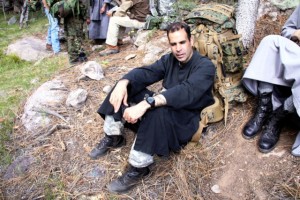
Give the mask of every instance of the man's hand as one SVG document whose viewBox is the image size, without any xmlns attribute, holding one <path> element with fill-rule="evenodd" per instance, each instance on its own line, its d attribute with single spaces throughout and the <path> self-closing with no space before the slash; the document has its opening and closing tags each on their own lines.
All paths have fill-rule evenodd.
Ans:
<svg viewBox="0 0 300 200">
<path fill-rule="evenodd" d="M 107 16 L 111 17 L 113 14 L 113 12 L 111 11 L 107 11 L 106 14 Z"/>
<path fill-rule="evenodd" d="M 128 123 L 132 123 L 133 124 L 137 122 L 139 118 L 143 116 L 145 113 L 150 107 L 150 105 L 145 101 L 141 101 L 140 103 L 135 105 L 131 107 L 126 108 L 124 112 L 123 117 Z"/>
<path fill-rule="evenodd" d="M 87 25 L 89 25 L 91 21 L 90 18 L 87 18 L 86 21 Z"/>
<path fill-rule="evenodd" d="M 300 29 L 299 29 L 295 31 L 292 36 L 294 36 L 298 38 L 299 41 L 300 39 Z"/>
<path fill-rule="evenodd" d="M 105 4 L 101 7 L 100 12 L 100 14 L 104 13 L 106 9 L 106 3 L 103 3 Z"/>
<path fill-rule="evenodd" d="M 119 81 L 111 94 L 109 101 L 112 105 L 114 107 L 114 111 L 116 114 L 120 108 L 122 102 L 125 106 L 128 106 L 127 100 L 128 96 L 127 90 L 127 86 L 129 82 L 129 80 L 124 79 Z"/>
</svg>

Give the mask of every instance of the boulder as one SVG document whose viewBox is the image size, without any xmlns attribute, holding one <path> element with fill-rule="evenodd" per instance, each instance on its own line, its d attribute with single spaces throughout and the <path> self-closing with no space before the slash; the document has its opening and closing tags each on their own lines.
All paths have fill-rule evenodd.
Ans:
<svg viewBox="0 0 300 200">
<path fill-rule="evenodd" d="M 63 104 L 66 98 L 66 94 L 65 87 L 61 81 L 56 79 L 55 80 L 49 81 L 40 86 L 28 99 L 26 103 L 24 108 L 24 112 L 21 118 L 21 120 L 27 131 L 37 134 L 39 133 L 41 129 L 48 127 L 51 123 L 51 118 L 42 111 L 47 107 L 58 107 Z"/>
<path fill-rule="evenodd" d="M 6 54 L 9 55 L 14 54 L 18 56 L 23 60 L 30 61 L 37 61 L 42 59 L 51 55 L 51 52 L 46 51 L 45 45 L 46 43 L 46 41 L 33 37 L 28 37 L 18 40 L 14 43 L 9 45 L 7 49 Z"/>
</svg>

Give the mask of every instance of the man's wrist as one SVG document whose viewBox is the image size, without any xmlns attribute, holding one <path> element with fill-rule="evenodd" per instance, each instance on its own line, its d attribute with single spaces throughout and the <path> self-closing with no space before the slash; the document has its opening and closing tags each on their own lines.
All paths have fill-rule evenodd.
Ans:
<svg viewBox="0 0 300 200">
<path fill-rule="evenodd" d="M 149 104 L 151 108 L 154 108 L 155 106 L 155 98 L 151 96 L 146 95 L 148 96 L 145 97 L 145 101 Z"/>
<path fill-rule="evenodd" d="M 146 111 L 147 110 L 151 108 L 151 105 L 145 100 L 144 100 L 141 102 L 144 107 L 146 107 Z"/>
</svg>

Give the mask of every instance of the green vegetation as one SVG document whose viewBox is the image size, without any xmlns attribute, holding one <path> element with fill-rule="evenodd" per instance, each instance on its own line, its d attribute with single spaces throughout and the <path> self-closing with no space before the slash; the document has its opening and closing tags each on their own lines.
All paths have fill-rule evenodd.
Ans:
<svg viewBox="0 0 300 200">
<path fill-rule="evenodd" d="M 12 55 L 6 55 L 5 51 L 8 45 L 14 41 L 23 37 L 34 35 L 42 34 L 42 37 L 45 37 L 47 32 L 47 19 L 41 11 L 37 12 L 31 12 L 29 18 L 29 26 L 23 29 L 19 29 L 18 21 L 12 25 L 8 25 L 7 21 L 14 15 L 18 18 L 20 17 L 16 14 L 12 13 L 6 13 L 6 21 L 3 14 L 0 17 L 0 93 L 0 165 L 5 165 L 10 163 L 11 159 L 10 151 L 8 145 L 12 132 L 14 119 L 17 115 L 21 102 L 24 102 L 30 91 L 37 87 L 50 78 L 53 74 L 64 66 L 65 66 L 64 61 L 58 57 L 52 57 L 45 59 L 40 62 L 35 63 L 21 60 L 18 56 Z"/>
</svg>

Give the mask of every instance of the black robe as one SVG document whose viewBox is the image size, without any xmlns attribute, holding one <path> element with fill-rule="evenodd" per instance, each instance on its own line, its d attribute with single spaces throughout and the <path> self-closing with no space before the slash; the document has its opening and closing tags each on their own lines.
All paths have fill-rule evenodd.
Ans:
<svg viewBox="0 0 300 200">
<path fill-rule="evenodd" d="M 202 56 L 195 50 L 191 59 L 186 64 L 180 64 L 178 60 L 171 54 L 164 55 L 163 57 L 151 65 L 133 69 L 121 79 L 128 79 L 130 82 L 128 86 L 128 102 L 132 102 L 137 103 L 143 100 L 146 93 L 151 95 L 154 93 L 146 89 L 146 87 L 163 79 L 163 87 L 168 90 L 161 93 L 166 99 L 167 105 L 148 110 L 138 124 L 136 141 L 134 149 L 151 155 L 155 154 L 159 155 L 168 156 L 170 150 L 177 152 L 181 147 L 189 142 L 199 126 L 200 114 L 202 109 L 214 103 L 212 91 L 215 75 L 215 68 L 212 62 L 206 57 Z M 113 115 L 116 120 L 121 120 L 124 107 L 121 108 L 119 112 L 114 114 L 113 108 L 109 102 L 109 94 L 97 112 L 103 117 L 106 115 Z"/>
</svg>

